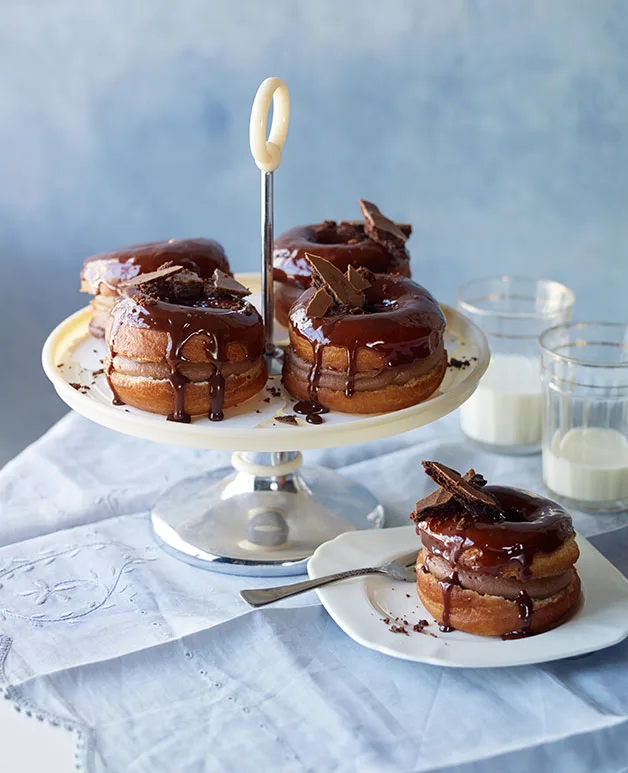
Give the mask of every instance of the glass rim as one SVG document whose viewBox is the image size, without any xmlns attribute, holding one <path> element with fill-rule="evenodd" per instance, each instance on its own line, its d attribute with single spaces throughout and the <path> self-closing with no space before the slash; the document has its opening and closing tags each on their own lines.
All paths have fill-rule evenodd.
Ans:
<svg viewBox="0 0 628 773">
<path fill-rule="evenodd" d="M 469 280 L 458 286 L 456 293 L 456 303 L 461 307 L 463 311 L 470 312 L 479 316 L 488 316 L 515 319 L 545 319 L 566 311 L 575 305 L 575 294 L 570 288 L 558 281 L 549 279 L 537 279 L 528 276 L 504 274 Z M 461 293 L 474 285 L 495 280 L 500 281 L 510 280 L 527 282 L 560 288 L 566 296 L 566 302 L 559 305 L 550 311 L 542 312 L 516 312 L 500 311 L 481 308 L 461 298 Z"/>
<path fill-rule="evenodd" d="M 609 341 L 587 342 L 588 343 L 597 343 L 617 347 L 626 350 L 626 359 L 620 362 L 601 362 L 583 359 L 569 355 L 559 353 L 547 343 L 546 338 L 558 330 L 568 330 L 580 328 L 593 327 L 608 329 L 618 329 L 622 328 L 628 331 L 628 324 L 619 322 L 576 321 L 558 324 L 547 329 L 539 336 L 539 342 L 542 352 L 556 360 L 580 366 L 595 368 L 610 369 L 628 368 L 628 344 L 614 343 Z"/>
</svg>

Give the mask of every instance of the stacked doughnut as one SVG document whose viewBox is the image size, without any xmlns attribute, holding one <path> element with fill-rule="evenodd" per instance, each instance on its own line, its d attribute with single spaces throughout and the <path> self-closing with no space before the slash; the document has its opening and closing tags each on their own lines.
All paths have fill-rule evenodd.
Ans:
<svg viewBox="0 0 628 773">
<path fill-rule="evenodd" d="M 346 272 L 349 266 L 356 268 L 362 267 L 376 273 L 410 276 L 410 258 L 406 248 L 406 242 L 413 230 L 409 224 L 397 224 L 385 217 L 375 205 L 368 201 L 360 200 L 360 207 L 365 221 L 340 221 L 327 220 L 317 224 L 294 227 L 278 237 L 274 243 L 275 316 L 282 325 L 287 326 L 290 308 L 300 295 L 312 285 L 312 271 L 306 255 L 314 254 L 328 261 L 342 272 Z"/>
<path fill-rule="evenodd" d="M 329 409 L 360 414 L 388 412 L 408 407 L 429 398 L 440 385 L 447 367 L 447 356 L 444 344 L 445 318 L 437 302 L 426 289 L 403 276 L 373 273 L 350 266 L 344 274 L 333 264 L 319 256 L 307 255 L 305 259 L 310 267 L 314 283 L 291 307 L 289 318 L 290 345 L 284 355 L 283 382 L 290 394 L 302 403 L 294 409 L 311 417 Z"/>
<path fill-rule="evenodd" d="M 580 581 L 574 565 L 579 555 L 571 517 L 560 505 L 543 497 L 513 488 L 486 485 L 483 477 L 470 470 L 463 476 L 438 462 L 423 462 L 424 470 L 440 488 L 419 502 L 410 517 L 415 521 L 422 545 L 417 562 L 417 586 L 420 599 L 444 631 L 455 629 L 480 635 L 516 638 L 539 632 L 557 624 L 578 602 L 580 595 Z"/>
<path fill-rule="evenodd" d="M 222 246 L 216 241 L 199 238 L 193 239 L 159 241 L 142 244 L 107 253 L 91 256 L 85 260 L 81 273 L 81 291 L 89 293 L 94 296 L 91 302 L 92 314 L 89 326 L 90 331 L 94 336 L 102 338 L 112 309 L 119 296 L 120 283 L 130 280 L 142 274 L 156 271 L 163 264 L 170 262 L 194 272 L 203 279 L 210 279 L 216 269 L 230 275 L 230 267 Z"/>
<path fill-rule="evenodd" d="M 172 421 L 189 422 L 192 415 L 207 414 L 212 421 L 223 419 L 223 409 L 240 404 L 260 391 L 266 383 L 267 373 L 264 357 L 264 328 L 259 312 L 244 299 L 250 292 L 230 276 L 217 269 L 209 280 L 180 266 L 166 264 L 159 269 L 118 283 L 119 298 L 110 315 L 106 333 L 108 352 L 105 362 L 105 371 L 116 404 L 127 404 L 146 411 L 166 415 Z"/>
</svg>

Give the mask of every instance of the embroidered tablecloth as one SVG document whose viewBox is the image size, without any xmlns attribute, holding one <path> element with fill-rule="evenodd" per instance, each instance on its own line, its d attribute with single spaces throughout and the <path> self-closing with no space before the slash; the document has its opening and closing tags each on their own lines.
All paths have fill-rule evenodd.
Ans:
<svg viewBox="0 0 628 773">
<path fill-rule="evenodd" d="M 0 472 L 0 656 L 5 693 L 21 708 L 75 730 L 79 736 L 79 764 L 90 773 L 198 771 L 328 771 L 371 773 L 444 770 L 451 771 L 628 771 L 628 642 L 589 656 L 539 666 L 492 670 L 448 669 L 398 661 L 358 646 L 333 623 L 312 593 L 264 610 L 250 610 L 237 596 L 241 587 L 277 582 L 220 575 L 186 565 L 165 554 L 152 539 L 147 514 L 157 495 L 175 480 L 229 463 L 227 454 L 159 445 L 116 434 L 71 413 Z M 493 482 L 540 490 L 540 457 L 506 457 L 482 452 L 462 439 L 455 414 L 425 428 L 377 443 L 305 454 L 307 462 L 335 467 L 371 488 L 385 505 L 388 525 L 407 524 L 407 513 L 431 485 L 420 470 L 420 459 L 432 457 L 457 468 L 475 467 Z M 574 513 L 575 525 L 624 572 L 628 574 L 628 517 Z"/>
</svg>

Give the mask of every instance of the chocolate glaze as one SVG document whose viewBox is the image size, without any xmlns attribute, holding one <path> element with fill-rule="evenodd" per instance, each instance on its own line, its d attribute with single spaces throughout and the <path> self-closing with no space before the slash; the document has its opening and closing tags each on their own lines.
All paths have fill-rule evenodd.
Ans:
<svg viewBox="0 0 628 773">
<path fill-rule="evenodd" d="M 331 262 L 344 273 L 350 265 L 367 268 L 376 273 L 397 273 L 410 277 L 409 255 L 403 245 L 393 253 L 383 245 L 369 238 L 364 231 L 364 223 L 356 221 L 324 221 L 323 223 L 294 227 L 276 238 L 273 256 L 275 281 L 293 285 L 303 289 L 309 288 L 311 281 L 311 269 L 305 258 L 306 253 L 312 253 Z"/>
<path fill-rule="evenodd" d="M 321 370 L 324 346 L 328 345 L 347 349 L 347 366 L 344 392 L 347 397 L 354 395 L 357 354 L 361 348 L 372 350 L 384 358 L 384 367 L 395 367 L 423 361 L 428 373 L 443 356 L 444 348 L 443 338 L 446 322 L 438 303 L 426 289 L 405 277 L 380 274 L 372 277 L 371 286 L 365 289 L 366 303 L 360 313 L 348 313 L 342 309 L 333 309 L 323 318 L 312 318 L 307 313 L 307 307 L 317 288 L 311 288 L 301 295 L 290 311 L 290 330 L 310 342 L 314 350 L 314 360 L 309 379 L 310 399 L 316 401 Z"/>
<path fill-rule="evenodd" d="M 209 379 L 210 403 L 209 419 L 216 421 L 224 419 L 223 411 L 225 384 L 222 369 L 227 359 L 227 349 L 230 344 L 237 344 L 245 349 L 247 360 L 252 362 L 260 358 L 263 352 L 263 322 L 257 310 L 244 300 L 237 298 L 214 297 L 202 298 L 190 306 L 152 299 L 146 302 L 136 288 L 130 288 L 115 306 L 107 338 L 109 347 L 109 362 L 107 377 L 114 396 L 114 404 L 121 404 L 110 379 L 116 350 L 116 336 L 122 325 L 153 329 L 164 332 L 169 336 L 165 358 L 169 368 L 169 380 L 172 386 L 174 399 L 174 409 L 167 420 L 187 423 L 191 419 L 184 409 L 184 388 L 189 379 L 179 371 L 180 365 L 187 361 L 183 351 L 187 342 L 197 335 L 203 336 L 206 361 L 214 365 L 214 370 Z"/>
<path fill-rule="evenodd" d="M 469 518 L 461 513 L 461 518 L 430 517 L 419 523 L 417 530 L 427 551 L 443 557 L 453 567 L 463 551 L 473 548 L 476 552 L 467 567 L 479 573 L 501 574 L 505 565 L 516 565 L 519 570 L 519 578 L 524 581 L 529 578 L 528 568 L 537 554 L 548 554 L 558 549 L 574 532 L 572 521 L 568 512 L 555 502 L 521 490 L 498 486 L 486 486 L 484 490 L 490 493 L 496 498 L 503 510 L 505 521 L 497 522 L 481 517 Z"/>
<path fill-rule="evenodd" d="M 228 261 L 222 246 L 217 241 L 200 238 L 190 239 L 159 241 L 136 245 L 124 249 L 92 256 L 85 260 L 81 274 L 82 281 L 89 292 L 98 293 L 101 282 L 111 291 L 116 293 L 119 282 L 130 279 L 140 274 L 155 271 L 165 263 L 172 262 L 194 272 L 203 278 L 210 278 L 216 268 L 226 273 L 231 274 Z"/>
</svg>

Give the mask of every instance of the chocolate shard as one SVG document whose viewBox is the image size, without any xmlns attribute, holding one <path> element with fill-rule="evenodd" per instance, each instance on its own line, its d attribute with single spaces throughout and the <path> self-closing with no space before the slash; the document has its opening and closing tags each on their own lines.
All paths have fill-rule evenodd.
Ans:
<svg viewBox="0 0 628 773">
<path fill-rule="evenodd" d="M 306 312 L 310 318 L 323 318 L 325 315 L 334 304 L 334 300 L 331 294 L 323 287 L 319 287 L 307 305 Z"/>
<path fill-rule="evenodd" d="M 351 309 L 361 309 L 366 301 L 364 293 L 355 289 L 344 274 L 330 262 L 320 257 L 306 253 L 306 258 L 312 269 L 315 286 L 322 287 L 331 294 L 336 303 Z"/>
<path fill-rule="evenodd" d="M 228 294 L 237 296 L 238 297 L 245 297 L 251 294 L 250 290 L 243 285 L 234 278 L 223 272 L 219 269 L 215 269 L 214 273 L 211 280 L 211 286 L 215 292 Z"/>
<path fill-rule="evenodd" d="M 372 239 L 379 240 L 379 232 L 383 232 L 404 243 L 409 239 L 409 234 L 398 225 L 382 214 L 378 207 L 372 203 L 364 200 L 359 200 L 360 209 L 366 222 L 365 231 Z"/>
<path fill-rule="evenodd" d="M 368 279 L 364 270 L 359 268 L 357 269 L 349 264 L 346 274 L 347 279 L 356 291 L 363 291 L 371 287 L 371 283 Z"/>
<path fill-rule="evenodd" d="M 459 506 L 452 493 L 443 488 L 439 488 L 416 503 L 414 511 L 410 514 L 409 518 L 417 523 L 430 517 L 444 517 L 448 516 L 452 517 L 460 514 Z M 484 478 L 471 469 L 461 477 L 466 481 L 475 486 L 481 487 L 487 484 Z"/>
<path fill-rule="evenodd" d="M 136 286 L 140 287 L 147 284 L 173 276 L 185 270 L 183 266 L 177 266 L 170 263 L 165 264 L 155 271 L 142 274 L 132 278 L 124 280 L 119 283 L 119 286 Z"/>
<path fill-rule="evenodd" d="M 504 520 L 504 515 L 496 499 L 481 488 L 466 480 L 456 471 L 438 462 L 423 461 L 422 464 L 426 474 L 440 486 L 451 494 L 462 507 L 473 515 L 480 515 L 495 520 Z"/>
</svg>

